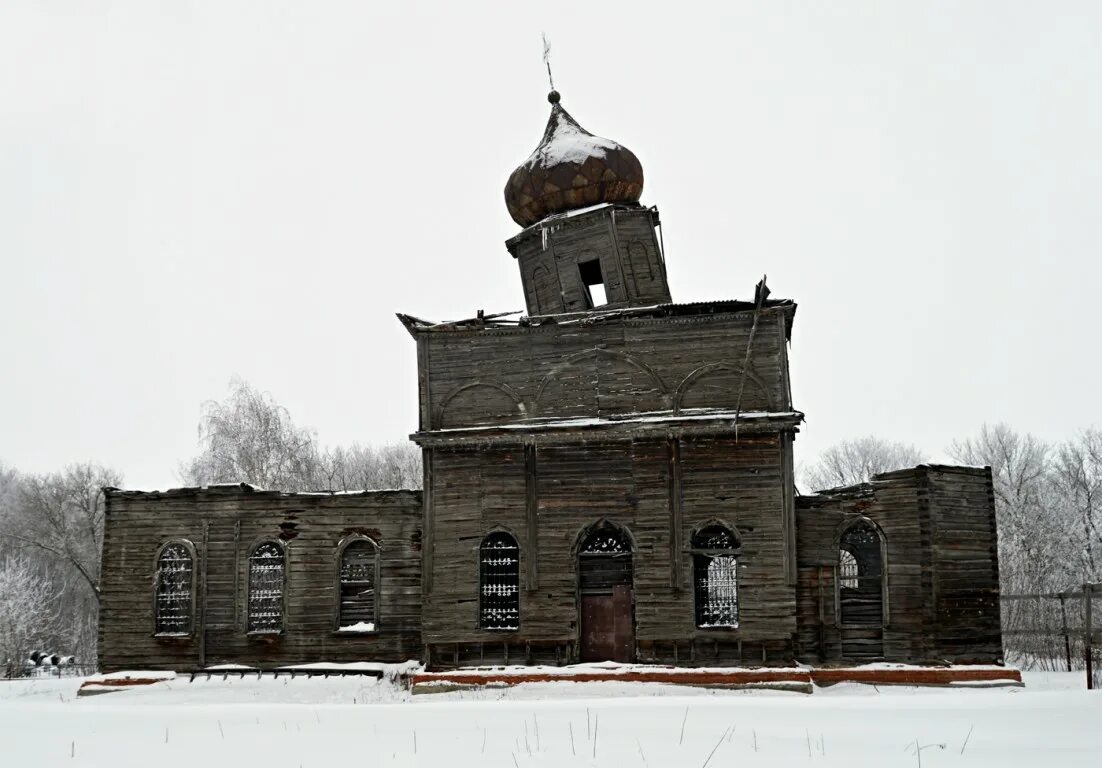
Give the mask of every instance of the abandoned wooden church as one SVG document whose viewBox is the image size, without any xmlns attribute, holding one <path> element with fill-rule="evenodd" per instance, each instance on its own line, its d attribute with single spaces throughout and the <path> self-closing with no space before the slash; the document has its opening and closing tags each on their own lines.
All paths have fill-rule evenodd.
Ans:
<svg viewBox="0 0 1102 768">
<path fill-rule="evenodd" d="M 298 663 L 421 660 L 433 669 L 493 664 L 561 664 L 599 660 L 702 666 L 824 664 L 879 660 L 921 663 L 1001 661 L 995 517 L 990 469 L 925 465 L 881 475 L 862 485 L 799 496 L 794 483 L 793 443 L 804 417 L 792 402 L 787 354 L 797 305 L 768 297 L 763 284 L 754 300 L 672 303 L 657 209 L 640 206 L 643 168 L 628 148 L 586 132 L 550 93 L 551 116 L 539 147 L 510 177 L 504 192 L 509 213 L 523 229 L 505 244 L 519 268 L 528 315 L 439 322 L 399 316 L 417 346 L 420 397 L 419 430 L 411 437 L 424 451 L 424 491 L 281 493 L 239 485 L 142 492 L 108 489 L 102 576 L 100 667 L 191 669 L 227 664 L 273 667 Z"/>
</svg>

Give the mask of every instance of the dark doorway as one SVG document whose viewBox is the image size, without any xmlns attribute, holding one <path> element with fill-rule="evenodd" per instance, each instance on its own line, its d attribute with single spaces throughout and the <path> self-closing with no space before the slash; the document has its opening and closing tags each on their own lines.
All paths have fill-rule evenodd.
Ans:
<svg viewBox="0 0 1102 768">
<path fill-rule="evenodd" d="M 580 660 L 584 662 L 603 661 L 632 662 L 634 653 L 633 587 L 632 552 L 630 542 L 620 529 L 609 525 L 599 527 L 587 534 L 580 547 L 578 564 L 580 597 Z"/>
<path fill-rule="evenodd" d="M 883 543 L 878 531 L 866 521 L 858 521 L 846 529 L 840 539 L 839 559 L 837 568 L 839 617 L 840 621 L 842 653 L 844 657 L 861 660 L 873 660 L 883 657 L 883 630 L 884 618 Z"/>
</svg>

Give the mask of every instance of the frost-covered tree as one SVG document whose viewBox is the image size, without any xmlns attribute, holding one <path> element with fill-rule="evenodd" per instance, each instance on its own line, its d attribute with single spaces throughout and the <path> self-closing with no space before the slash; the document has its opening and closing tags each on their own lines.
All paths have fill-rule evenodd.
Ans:
<svg viewBox="0 0 1102 768">
<path fill-rule="evenodd" d="M 1075 548 L 1081 559 L 1083 581 L 1102 581 L 1102 430 L 1091 428 L 1060 445 L 1055 452 L 1052 475 L 1072 527 L 1071 538 L 1078 544 Z"/>
<path fill-rule="evenodd" d="M 286 408 L 276 403 L 270 394 L 257 390 L 243 380 L 235 378 L 230 383 L 230 396 L 224 401 L 209 401 L 203 404 L 199 427 L 199 435 L 202 451 L 182 468 L 183 480 L 192 485 L 245 482 L 267 489 L 290 491 L 304 490 L 315 475 L 318 465 L 318 452 L 314 431 L 296 426 Z"/>
<path fill-rule="evenodd" d="M 803 485 L 810 490 L 820 490 L 866 482 L 872 475 L 917 465 L 924 461 L 924 456 L 916 447 L 902 443 L 889 441 L 872 436 L 844 441 L 823 452 L 816 463 L 803 472 Z"/>
<path fill-rule="evenodd" d="M 0 539 L 8 555 L 17 553 L 22 561 L 31 563 L 42 580 L 51 584 L 57 631 L 51 642 L 54 649 L 77 657 L 81 662 L 90 663 L 96 656 L 96 631 L 98 619 L 100 564 L 104 525 L 104 502 L 102 487 L 121 485 L 120 473 L 93 463 L 72 465 L 59 472 L 43 475 L 15 475 L 0 501 Z"/>
<path fill-rule="evenodd" d="M 233 379 L 229 397 L 223 402 L 209 401 L 203 405 L 199 428 L 202 452 L 184 465 L 180 473 L 184 482 L 193 485 L 246 482 L 268 489 L 287 491 L 342 491 L 387 488 L 419 488 L 422 480 L 420 450 L 409 442 L 376 447 L 354 444 L 350 447 L 321 448 L 313 430 L 297 426 L 287 409 L 275 402 L 270 394 L 261 392 L 239 379 Z"/>
<path fill-rule="evenodd" d="M 1019 434 L 1007 424 L 983 425 L 978 435 L 951 444 L 947 452 L 955 460 L 968 465 L 991 466 L 999 537 L 1000 572 L 1003 590 L 1009 592 L 1028 592 L 1049 591 L 1067 588 L 1066 575 L 1056 568 L 1065 555 L 1066 539 L 1063 528 L 1060 500 L 1052 481 L 1052 447 L 1029 434 Z"/>
<path fill-rule="evenodd" d="M 390 444 L 378 447 L 365 446 L 355 443 L 349 448 L 337 447 L 328 449 L 320 455 L 316 484 L 318 490 L 344 491 L 370 489 L 421 488 L 422 481 L 422 459 L 420 449 L 411 442 Z"/>
<path fill-rule="evenodd" d="M 61 629 L 57 607 L 59 592 L 41 566 L 25 555 L 0 558 L 0 666 L 6 677 L 17 677 L 25 673 L 28 659 L 32 652 L 53 643 Z"/>
</svg>

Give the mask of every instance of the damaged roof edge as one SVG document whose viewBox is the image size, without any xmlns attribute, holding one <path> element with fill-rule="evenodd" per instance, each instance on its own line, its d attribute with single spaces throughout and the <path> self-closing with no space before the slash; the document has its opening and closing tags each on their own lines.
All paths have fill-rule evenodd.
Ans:
<svg viewBox="0 0 1102 768">
<path fill-rule="evenodd" d="M 362 497 L 396 497 L 405 494 L 422 494 L 421 489 L 372 489 L 345 491 L 291 491 L 265 490 L 247 483 L 228 483 L 203 486 L 189 486 L 156 490 L 122 489 L 114 487 L 106 487 L 102 489 L 106 498 L 157 498 L 205 496 L 249 496 L 268 499 L 286 498 L 321 499 L 337 497 L 343 498 Z"/>
<path fill-rule="evenodd" d="M 517 319 L 505 319 L 520 312 L 489 314 L 479 313 L 476 317 L 456 321 L 432 322 L 411 315 L 396 313 L 399 320 L 412 336 L 420 333 L 495 330 L 521 330 L 530 328 L 576 324 L 581 325 L 627 320 L 718 315 L 747 314 L 755 311 L 754 301 L 718 300 L 686 303 L 672 303 L 638 307 L 625 307 L 606 310 L 596 309 L 580 312 L 545 315 L 522 316 Z M 792 325 L 797 304 L 791 299 L 766 300 L 762 310 L 762 314 L 785 313 L 785 340 L 791 340 Z"/>
</svg>

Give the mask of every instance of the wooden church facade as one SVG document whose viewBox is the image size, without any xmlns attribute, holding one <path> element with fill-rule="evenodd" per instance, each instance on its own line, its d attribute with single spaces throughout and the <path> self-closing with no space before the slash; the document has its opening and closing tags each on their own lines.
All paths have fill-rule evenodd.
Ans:
<svg viewBox="0 0 1102 768">
<path fill-rule="evenodd" d="M 789 300 L 770 300 L 763 284 L 754 300 L 672 304 L 657 210 L 638 205 L 643 170 L 629 150 L 581 130 L 552 94 L 552 116 L 539 149 L 509 178 L 505 202 L 523 231 L 506 244 L 517 262 L 528 310 L 521 318 L 493 315 L 440 323 L 399 315 L 416 344 L 419 375 L 419 429 L 412 437 L 424 450 L 424 491 L 289 495 L 234 485 L 149 493 L 108 490 L 100 658 L 102 668 L 188 668 L 224 664 L 270 667 L 299 663 L 421 660 L 434 669 L 489 664 L 559 664 L 604 660 L 701 666 L 773 665 L 881 660 L 923 663 L 1000 661 L 997 548 L 990 470 L 927 466 L 881 475 L 862 485 L 799 498 L 793 476 L 793 443 L 804 417 L 792 404 L 787 350 L 797 306 Z"/>
</svg>

